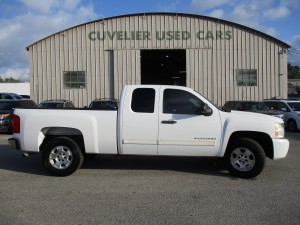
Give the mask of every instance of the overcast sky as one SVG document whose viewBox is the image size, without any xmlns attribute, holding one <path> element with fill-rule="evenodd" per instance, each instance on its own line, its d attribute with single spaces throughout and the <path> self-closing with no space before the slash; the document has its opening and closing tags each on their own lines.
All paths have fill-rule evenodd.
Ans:
<svg viewBox="0 0 300 225">
<path fill-rule="evenodd" d="M 259 30 L 287 43 L 293 47 L 290 50 L 288 59 L 291 64 L 300 66 L 300 0 L 97 0 L 0 0 L 0 75 L 2 78 L 11 77 L 23 80 L 29 80 L 29 65 L 28 52 L 24 49 L 29 45 L 47 36 L 79 24 L 102 18 L 127 14 L 149 12 L 171 12 L 190 13 L 219 18 L 237 23 Z"/>
</svg>

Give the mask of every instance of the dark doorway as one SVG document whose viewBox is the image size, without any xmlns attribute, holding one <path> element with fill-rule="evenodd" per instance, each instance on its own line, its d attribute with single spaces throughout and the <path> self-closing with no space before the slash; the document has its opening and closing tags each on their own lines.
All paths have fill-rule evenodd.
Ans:
<svg viewBox="0 0 300 225">
<path fill-rule="evenodd" d="M 186 86 L 186 50 L 141 50 L 141 84 L 152 84 L 171 85 L 175 85 Z"/>
</svg>

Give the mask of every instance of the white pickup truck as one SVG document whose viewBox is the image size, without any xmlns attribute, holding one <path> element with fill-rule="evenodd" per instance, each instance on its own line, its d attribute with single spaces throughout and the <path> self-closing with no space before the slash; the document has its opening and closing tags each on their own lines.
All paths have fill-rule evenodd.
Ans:
<svg viewBox="0 0 300 225">
<path fill-rule="evenodd" d="M 284 124 L 282 119 L 266 115 L 234 111 L 228 112 L 221 110 L 198 93 L 189 88 L 176 86 L 128 85 L 123 88 L 118 109 L 110 111 L 88 110 L 58 110 L 36 109 L 15 109 L 13 120 L 13 137 L 8 140 L 11 148 L 20 150 L 26 155 L 33 153 L 42 153 L 42 165 L 53 175 L 64 176 L 72 174 L 81 166 L 85 156 L 97 154 L 170 156 L 188 156 L 223 157 L 228 171 L 236 176 L 244 178 L 251 178 L 256 176 L 263 170 L 267 157 L 274 159 L 284 158 L 287 154 L 290 142 L 284 138 Z"/>
</svg>

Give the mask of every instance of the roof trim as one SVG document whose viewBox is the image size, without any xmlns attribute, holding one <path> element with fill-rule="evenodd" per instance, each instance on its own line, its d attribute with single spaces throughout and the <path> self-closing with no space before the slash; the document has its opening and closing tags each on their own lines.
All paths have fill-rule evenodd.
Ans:
<svg viewBox="0 0 300 225">
<path fill-rule="evenodd" d="M 270 40 L 277 43 L 283 47 L 287 49 L 291 48 L 292 47 L 288 44 L 274 37 L 262 32 L 252 28 L 239 24 L 225 20 L 220 19 L 212 17 L 200 15 L 184 13 L 166 12 L 149 12 L 145 13 L 125 14 L 121 15 L 104 18 L 99 19 L 91 21 L 74 26 L 60 31 L 48 36 L 33 43 L 26 47 L 26 50 L 29 51 L 29 48 L 35 44 L 55 35 L 84 25 L 101 21 L 105 21 L 107 20 L 126 17 L 135 16 L 140 16 L 159 15 L 180 16 L 182 16 L 194 18 L 200 18 L 205 20 L 209 20 L 215 22 L 220 23 L 231 26 L 234 26 L 247 31 L 254 34 Z"/>
</svg>

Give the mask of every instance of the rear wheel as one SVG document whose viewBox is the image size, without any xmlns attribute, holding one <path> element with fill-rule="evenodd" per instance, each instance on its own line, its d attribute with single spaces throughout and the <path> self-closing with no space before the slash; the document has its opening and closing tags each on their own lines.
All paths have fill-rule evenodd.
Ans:
<svg viewBox="0 0 300 225">
<path fill-rule="evenodd" d="M 79 147 L 75 141 L 70 138 L 66 137 L 57 137 L 48 141 L 42 150 L 42 163 L 45 169 L 52 174 L 58 176 L 66 176 L 71 174 L 75 172 L 82 164 L 84 158 L 82 153 Z"/>
<path fill-rule="evenodd" d="M 235 176 L 243 178 L 252 178 L 260 174 L 263 169 L 265 165 L 266 158 L 265 153 L 263 149 L 260 144 L 253 140 L 248 138 L 240 138 L 233 141 L 228 148 L 225 156 L 226 166 L 229 172 Z"/>
</svg>

